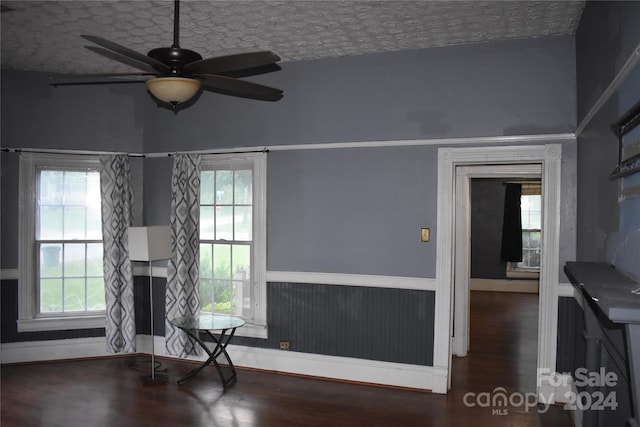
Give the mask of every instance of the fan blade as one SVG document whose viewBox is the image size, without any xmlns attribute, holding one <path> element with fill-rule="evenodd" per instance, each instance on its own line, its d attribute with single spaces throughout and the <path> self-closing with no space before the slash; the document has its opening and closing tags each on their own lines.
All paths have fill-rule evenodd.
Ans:
<svg viewBox="0 0 640 427">
<path fill-rule="evenodd" d="M 202 79 L 202 85 L 203 89 L 222 94 L 244 98 L 268 101 L 279 101 L 283 96 L 282 90 L 238 79 L 217 75 L 205 74 L 195 76 Z"/>
<path fill-rule="evenodd" d="M 93 52 L 110 59 L 121 63 L 125 65 L 139 69 L 149 73 L 157 73 L 157 71 L 145 63 L 140 62 L 129 57 L 121 55 L 113 51 L 98 47 L 90 46 L 85 46 L 85 48 Z"/>
<path fill-rule="evenodd" d="M 119 54 L 149 65 L 154 68 L 154 69 L 163 73 L 171 73 L 171 68 L 165 64 L 146 55 L 140 53 L 118 44 L 96 36 L 86 35 L 81 35 L 81 37 L 107 49 L 111 50 Z"/>
<path fill-rule="evenodd" d="M 281 70 L 280 66 L 276 64 L 267 65 L 240 70 L 220 73 L 218 74 L 223 76 L 239 78 L 252 76 L 269 73 Z"/>
<path fill-rule="evenodd" d="M 274 53 L 269 51 L 254 52 L 216 57 L 193 62 L 186 65 L 185 68 L 186 71 L 198 74 L 219 74 L 234 71 L 265 66 L 280 61 L 280 57 Z"/>
<path fill-rule="evenodd" d="M 79 85 L 102 84 L 136 83 L 143 83 L 151 76 L 155 76 L 155 74 L 149 73 L 124 73 L 120 74 L 97 74 L 75 75 L 62 75 L 49 77 L 49 84 L 53 86 L 66 85 Z"/>
</svg>

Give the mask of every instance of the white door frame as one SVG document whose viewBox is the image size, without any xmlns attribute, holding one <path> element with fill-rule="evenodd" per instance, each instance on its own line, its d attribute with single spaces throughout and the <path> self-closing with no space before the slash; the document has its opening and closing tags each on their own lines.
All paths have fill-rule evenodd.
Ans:
<svg viewBox="0 0 640 427">
<path fill-rule="evenodd" d="M 434 331 L 434 367 L 448 373 L 444 387 L 450 388 L 453 325 L 454 261 L 456 248 L 455 239 L 455 170 L 457 166 L 525 164 L 536 163 L 542 165 L 543 225 L 541 247 L 542 251 L 540 279 L 538 329 L 537 383 L 539 393 L 543 382 L 555 375 L 557 345 L 559 252 L 560 202 L 561 161 L 562 151 L 560 144 L 547 144 L 543 145 L 533 145 L 455 148 L 449 147 L 438 148 L 438 194 L 436 285 Z"/>
<path fill-rule="evenodd" d="M 466 356 L 469 349 L 469 315 L 470 311 L 469 296 L 470 263 L 471 255 L 471 193 L 470 188 L 471 178 L 542 178 L 542 166 L 540 162 L 536 164 L 487 165 L 457 166 L 455 172 L 455 240 L 454 295 L 454 329 L 452 345 L 452 353 L 460 357 Z"/>
</svg>

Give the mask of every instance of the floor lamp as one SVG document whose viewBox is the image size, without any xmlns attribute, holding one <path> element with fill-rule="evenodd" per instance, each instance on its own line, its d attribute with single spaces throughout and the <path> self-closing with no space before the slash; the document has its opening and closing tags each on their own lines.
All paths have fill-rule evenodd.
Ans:
<svg viewBox="0 0 640 427">
<path fill-rule="evenodd" d="M 149 226 L 145 227 L 129 227 L 128 233 L 129 241 L 129 255 L 131 261 L 147 261 L 149 265 L 149 286 L 150 308 L 151 332 L 151 375 L 142 378 L 144 384 L 162 384 L 168 382 L 168 375 L 164 373 L 156 373 L 155 364 L 154 333 L 153 274 L 153 268 L 152 261 L 165 260 L 171 258 L 171 235 L 169 226 Z"/>
</svg>

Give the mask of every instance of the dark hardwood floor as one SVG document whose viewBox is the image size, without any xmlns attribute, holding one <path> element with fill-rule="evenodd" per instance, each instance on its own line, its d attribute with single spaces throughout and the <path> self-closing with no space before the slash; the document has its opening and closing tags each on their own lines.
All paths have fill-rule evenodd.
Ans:
<svg viewBox="0 0 640 427">
<path fill-rule="evenodd" d="M 472 292 L 471 349 L 469 357 L 453 359 L 452 391 L 446 395 L 335 382 L 239 369 L 237 382 L 224 392 L 221 388 L 214 368 L 208 368 L 182 386 L 176 384 L 176 379 L 194 367 L 193 363 L 162 359 L 163 367 L 168 369 L 170 381 L 167 385 L 142 386 L 140 376 L 147 373 L 148 364 L 136 364 L 137 370 L 130 363 L 141 358 L 130 357 L 13 365 L 2 365 L 1 370 L 1 405 L 0 422 L 3 427 L 54 426 L 74 427 L 125 426 L 366 426 L 571 426 L 570 413 L 555 405 L 542 414 L 536 407 L 525 410 L 524 406 L 506 407 L 498 414 L 489 407 L 465 405 L 465 394 L 469 403 L 478 402 L 467 393 L 491 392 L 497 387 L 504 387 L 508 393 L 535 391 L 537 295 Z"/>
</svg>

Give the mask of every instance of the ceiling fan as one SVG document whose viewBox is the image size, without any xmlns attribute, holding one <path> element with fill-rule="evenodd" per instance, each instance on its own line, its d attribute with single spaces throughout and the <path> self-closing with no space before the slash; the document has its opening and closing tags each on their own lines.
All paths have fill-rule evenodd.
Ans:
<svg viewBox="0 0 640 427">
<path fill-rule="evenodd" d="M 148 89 L 155 98 L 175 108 L 181 103 L 185 103 L 195 96 L 201 89 L 226 95 L 265 101 L 279 101 L 283 96 L 283 91 L 278 89 L 247 81 L 239 78 L 277 71 L 281 69 L 276 63 L 282 58 L 270 51 L 260 51 L 215 57 L 204 59 L 197 52 L 179 47 L 179 0 L 174 0 L 174 11 L 173 43 L 171 47 L 163 47 L 152 49 L 145 55 L 103 38 L 90 35 L 82 35 L 83 38 L 99 46 L 84 46 L 89 50 L 138 69 L 143 72 L 132 73 L 96 74 L 62 77 L 50 77 L 50 84 L 54 86 L 65 85 L 127 83 L 145 82 Z"/>
</svg>

